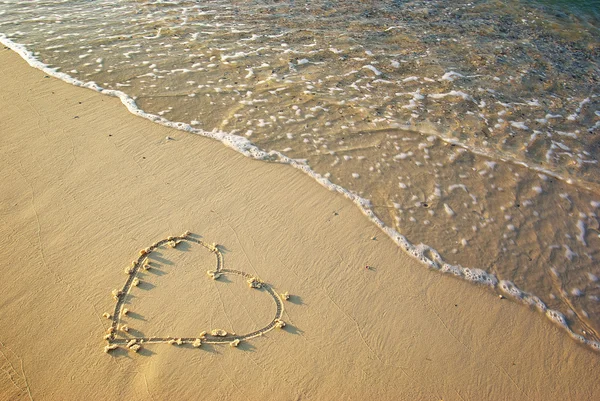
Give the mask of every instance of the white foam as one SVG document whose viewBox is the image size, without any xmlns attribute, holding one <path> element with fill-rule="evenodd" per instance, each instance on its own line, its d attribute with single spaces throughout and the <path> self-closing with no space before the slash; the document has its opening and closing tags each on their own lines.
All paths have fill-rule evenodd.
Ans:
<svg viewBox="0 0 600 401">
<path fill-rule="evenodd" d="M 455 212 L 454 211 L 448 204 L 444 203 L 444 205 L 443 203 L 444 209 L 447 215 L 451 217 L 455 216 Z"/>
<path fill-rule="evenodd" d="M 584 221 L 580 219 L 577 223 L 577 227 L 579 231 L 579 233 L 577 236 L 578 241 L 584 246 L 588 246 L 587 245 L 585 238 L 586 234 L 586 228 L 585 223 Z"/>
<path fill-rule="evenodd" d="M 451 274 L 458 277 L 463 277 L 463 273 L 462 269 L 458 266 L 456 266 L 445 262 L 441 264 L 441 268 L 440 270 L 445 273 Z"/>
<path fill-rule="evenodd" d="M 546 316 L 552 321 L 558 325 L 565 329 L 570 333 L 572 333 L 572 332 L 569 327 L 565 317 L 561 312 L 554 310 L 550 309 L 546 311 Z"/>
<path fill-rule="evenodd" d="M 570 331 L 569 333 L 570 335 L 574 340 L 583 344 L 588 344 L 589 342 L 582 336 L 573 332 L 574 331 Z"/>
<path fill-rule="evenodd" d="M 376 76 L 378 76 L 382 75 L 382 72 L 377 69 L 377 68 L 372 65 L 366 65 L 361 68 L 363 68 L 368 69 L 373 72 Z"/>
<path fill-rule="evenodd" d="M 528 130 L 529 128 L 524 122 L 520 122 L 512 121 L 510 123 L 512 127 L 517 128 L 523 130 Z"/>
<path fill-rule="evenodd" d="M 407 153 L 401 152 L 403 153 L 398 154 L 393 157 L 393 159 L 398 160 L 403 160 L 413 155 L 413 152 L 409 152 Z"/>
<path fill-rule="evenodd" d="M 506 294 L 515 299 L 521 300 L 523 296 L 523 291 L 519 290 L 517 286 L 513 283 L 507 280 L 501 280 L 499 284 L 499 287 L 501 291 L 502 291 Z"/>
<path fill-rule="evenodd" d="M 565 250 L 565 258 L 566 258 L 570 261 L 572 261 L 574 258 L 575 257 L 579 255 L 570 249 L 572 248 L 565 244 L 563 244 L 563 246 Z"/>
<path fill-rule="evenodd" d="M 452 192 L 456 189 L 462 189 L 466 192 L 468 193 L 469 192 L 467 188 L 464 184 L 453 184 L 448 187 L 448 192 Z"/>
<path fill-rule="evenodd" d="M 557 134 L 561 136 L 564 136 L 576 139 L 578 138 L 578 135 L 575 133 L 560 131 L 556 131 Z"/>
<path fill-rule="evenodd" d="M 416 76 L 412 76 L 410 77 L 409 77 L 402 79 L 402 82 L 407 83 L 407 82 L 418 81 L 419 78 Z"/>
<path fill-rule="evenodd" d="M 497 164 L 496 162 L 492 161 L 485 161 L 485 164 L 492 170 L 494 170 Z"/>
<path fill-rule="evenodd" d="M 571 290 L 571 295 L 576 296 L 574 297 L 579 297 L 583 295 L 583 292 L 578 288 L 574 288 L 572 289 Z"/>
<path fill-rule="evenodd" d="M 459 97 L 465 100 L 471 101 L 477 103 L 473 97 L 465 92 L 452 90 L 453 91 L 451 91 L 447 93 L 429 94 L 428 97 L 435 99 L 442 99 L 448 96 Z"/>
<path fill-rule="evenodd" d="M 522 296 L 521 298 L 524 303 L 530 306 L 537 308 L 540 312 L 544 313 L 547 311 L 547 307 L 545 303 L 538 297 L 534 295 L 528 293 L 522 292 Z"/>
<path fill-rule="evenodd" d="M 240 52 L 235 52 L 237 53 L 229 54 L 222 54 L 221 56 L 221 60 L 223 61 L 234 60 L 246 57 L 248 55 L 252 53 Z"/>
<path fill-rule="evenodd" d="M 477 283 L 487 285 L 493 288 L 497 285 L 498 282 L 495 276 L 480 269 L 472 268 L 463 268 L 463 274 L 466 280 Z"/>
<path fill-rule="evenodd" d="M 464 78 L 464 75 L 457 73 L 453 71 L 451 71 L 446 73 L 442 76 L 441 80 L 446 80 L 452 82 L 456 79 L 459 78 Z"/>
</svg>

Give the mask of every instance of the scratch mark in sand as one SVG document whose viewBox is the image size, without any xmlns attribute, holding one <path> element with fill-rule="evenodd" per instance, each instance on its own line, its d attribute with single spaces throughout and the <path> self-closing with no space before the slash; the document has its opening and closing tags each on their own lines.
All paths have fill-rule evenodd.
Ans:
<svg viewBox="0 0 600 401">
<path fill-rule="evenodd" d="M 30 193 L 30 203 L 35 215 L 37 230 L 38 247 L 42 263 L 45 269 L 53 275 L 55 282 L 65 285 L 72 296 L 77 293 L 68 282 L 65 281 L 60 275 L 50 268 L 47 262 L 41 233 L 42 231 L 39 215 L 35 203 L 35 191 L 31 183 L 21 171 L 13 166 L 11 166 L 23 179 L 29 187 Z M 88 297 L 83 297 L 92 308 L 94 313 L 98 318 L 102 327 L 104 327 L 100 318 L 93 304 Z M 23 168 L 21 162 L 18 164 Z"/>
<path fill-rule="evenodd" d="M 44 250 L 44 248 L 41 237 L 41 225 L 39 217 L 35 203 L 35 191 L 31 183 L 19 169 L 15 169 L 27 184 L 29 186 L 31 199 L 30 200 L 31 206 L 34 212 L 35 217 L 37 226 L 37 231 L 38 245 L 42 261 L 46 269 L 51 271 L 47 265 Z M 19 163 L 22 169 L 22 163 Z M 53 275 L 55 273 L 52 271 Z"/>
<path fill-rule="evenodd" d="M 211 210 L 216 214 L 217 214 L 222 221 L 231 229 L 235 236 L 243 252 L 246 259 L 254 271 L 258 276 L 258 272 L 252 263 L 240 239 L 236 230 L 232 227 L 230 223 L 221 216 L 221 214 L 214 210 Z"/>
<path fill-rule="evenodd" d="M 353 322 L 362 341 L 367 348 L 376 358 L 382 364 L 399 368 L 408 379 L 412 382 L 414 381 L 410 375 L 406 371 L 403 367 L 389 364 L 382 360 L 380 356 L 371 348 L 364 337 L 357 321 L 351 316 L 342 309 L 331 297 L 325 289 L 324 292 L 329 299 L 337 308 L 339 310 L 349 319 Z"/>
<path fill-rule="evenodd" d="M 430 311 L 434 313 L 434 314 L 444 327 L 449 334 L 459 343 L 473 355 L 476 355 L 474 351 L 468 346 L 464 343 L 456 336 L 452 332 L 434 308 L 430 304 L 426 302 L 426 306 Z M 518 385 L 514 380 L 510 374 L 502 367 L 498 365 L 493 361 L 489 360 L 490 363 L 498 370 L 503 372 L 505 376 L 507 376 L 514 386 L 528 399 L 530 398 Z"/>
<path fill-rule="evenodd" d="M 143 372 L 139 372 L 141 373 L 144 380 L 146 391 L 149 397 L 154 401 L 154 398 L 152 394 L 150 393 L 148 384 L 146 376 Z"/>
<path fill-rule="evenodd" d="M 32 398 L 30 387 L 28 382 L 27 377 L 24 370 L 24 363 L 22 359 L 20 359 L 21 369 L 22 374 L 25 382 L 25 386 L 29 397 L 31 401 L 33 401 L 33 396 Z"/>
<path fill-rule="evenodd" d="M 227 372 L 227 371 L 222 365 L 220 361 L 217 361 L 217 364 L 221 370 L 227 378 L 239 393 L 240 393 L 249 401 L 245 393 L 235 382 L 230 376 Z"/>
<path fill-rule="evenodd" d="M 232 330 L 236 330 L 235 329 L 232 322 L 227 313 L 226 310 L 220 290 L 218 288 L 216 283 L 213 283 L 213 285 L 218 295 L 222 309 L 223 312 Z"/>
<path fill-rule="evenodd" d="M 26 392 L 30 400 L 33 401 L 30 387 L 25 373 L 23 360 L 6 345 L 0 341 L 0 353 L 5 361 L 10 366 L 7 368 L 2 367 L 2 371 L 4 371 L 16 389 L 20 391 L 21 393 Z M 20 363 L 20 373 L 15 367 L 7 355 L 4 351 L 3 348 L 10 352 Z M 22 380 L 23 384 L 16 383 L 21 382 Z"/>
</svg>

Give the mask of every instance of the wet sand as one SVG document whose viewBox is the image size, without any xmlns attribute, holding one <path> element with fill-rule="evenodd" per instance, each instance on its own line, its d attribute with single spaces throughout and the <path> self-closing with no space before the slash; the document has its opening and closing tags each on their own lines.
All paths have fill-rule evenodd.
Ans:
<svg viewBox="0 0 600 401">
<path fill-rule="evenodd" d="M 529 399 L 593 399 L 600 390 L 595 369 L 599 354 L 577 344 L 540 314 L 498 296 L 491 291 L 427 270 L 404 254 L 348 200 L 321 187 L 313 179 L 290 167 L 250 160 L 214 141 L 166 128 L 129 114 L 118 100 L 65 84 L 27 66 L 15 53 L 5 49 L 0 51 L 0 115 L 2 136 L 0 193 L 2 262 L 0 304 L 0 400 L 27 399 L 66 400 L 122 398 L 135 399 L 363 399 L 492 400 Z M 278 293 L 290 292 L 282 318 L 287 325 L 235 346 L 206 344 L 195 350 L 191 345 L 143 344 L 138 353 L 119 348 L 104 354 L 104 336 L 112 321 L 101 316 L 116 306 L 110 292 L 123 286 L 128 276 L 123 272 L 141 250 L 170 235 L 180 235 L 186 230 L 208 242 L 221 245 L 225 266 L 260 278 Z M 214 260 L 200 249 L 162 247 L 155 256 L 156 266 L 128 298 L 128 336 L 194 337 L 206 330 L 248 331 L 267 325 L 276 313 L 272 298 L 233 277 L 212 281 L 205 272 L 214 268 Z"/>
</svg>

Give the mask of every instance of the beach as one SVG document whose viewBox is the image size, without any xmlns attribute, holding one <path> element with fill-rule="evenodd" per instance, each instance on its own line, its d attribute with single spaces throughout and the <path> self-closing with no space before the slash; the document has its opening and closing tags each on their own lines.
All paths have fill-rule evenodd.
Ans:
<svg viewBox="0 0 600 401">
<path fill-rule="evenodd" d="M 588 347 L 577 343 L 541 314 L 488 289 L 429 270 L 401 250 L 349 200 L 319 185 L 315 180 L 291 166 L 249 159 L 213 140 L 159 125 L 130 114 L 118 99 L 67 84 L 28 66 L 17 54 L 5 48 L 0 53 L 1 188 L 2 254 L 0 309 L 0 400 L 161 399 L 228 399 L 319 400 L 352 399 L 475 400 L 558 399 L 593 400 L 600 390 L 595 370 L 598 354 Z M 257 276 L 278 294 L 289 293 L 281 318 L 287 325 L 233 346 L 207 343 L 196 349 L 188 344 L 142 344 L 137 353 L 122 346 L 104 353 L 105 335 L 112 322 L 101 315 L 114 313 L 115 303 L 110 291 L 122 287 L 128 276 L 123 270 L 140 256 L 139 251 L 169 236 L 178 236 L 185 232 L 222 249 L 225 267 Z M 127 323 L 133 336 L 195 337 L 203 331 L 249 332 L 267 325 L 275 312 L 272 299 L 231 275 L 215 281 L 205 274 L 215 266 L 210 254 L 193 245 L 177 248 L 162 246 L 149 256 L 156 262 L 129 295 Z"/>
<path fill-rule="evenodd" d="M 0 4 L 0 41 L 36 68 L 67 83 L 119 98 L 130 113 L 178 130 L 216 140 L 250 158 L 289 165 L 309 175 L 321 185 L 348 198 L 399 247 L 426 267 L 494 288 L 498 293 L 536 309 L 560 325 L 574 340 L 600 350 L 600 219 L 600 175 L 597 134 L 600 130 L 599 57 L 600 17 L 591 3 L 582 1 L 534 0 L 426 1 L 415 0 L 360 3 L 313 1 L 168 2 L 53 0 L 22 3 L 10 0 Z M 131 266 L 130 278 L 115 296 L 126 295 L 144 262 L 141 256 Z M 117 329 L 119 303 L 113 315 L 113 329 Z M 193 153 L 198 158 L 205 150 L 199 146 Z"/>
</svg>

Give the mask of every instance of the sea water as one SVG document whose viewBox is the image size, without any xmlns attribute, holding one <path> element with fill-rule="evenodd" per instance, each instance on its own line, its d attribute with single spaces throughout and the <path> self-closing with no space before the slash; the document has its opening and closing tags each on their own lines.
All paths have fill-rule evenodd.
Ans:
<svg viewBox="0 0 600 401">
<path fill-rule="evenodd" d="M 578 340 L 598 348 L 600 329 L 600 219 L 597 212 L 600 207 L 600 31 L 599 2 L 531 1 L 287 1 L 19 1 L 0 1 L 0 31 L 8 44 L 33 63 L 70 82 L 120 96 L 131 111 L 163 123 L 219 139 L 249 156 L 292 164 L 312 175 L 322 184 L 349 197 L 400 246 L 429 267 L 494 288 L 546 314 Z"/>
</svg>

